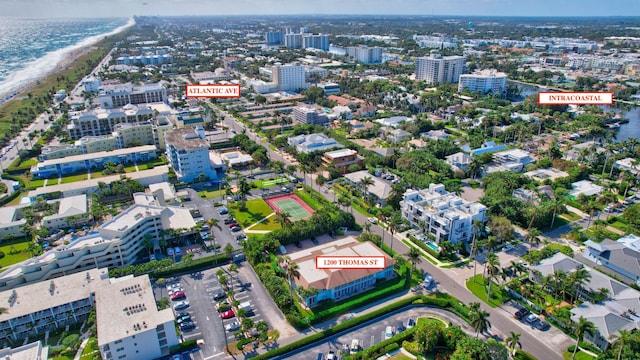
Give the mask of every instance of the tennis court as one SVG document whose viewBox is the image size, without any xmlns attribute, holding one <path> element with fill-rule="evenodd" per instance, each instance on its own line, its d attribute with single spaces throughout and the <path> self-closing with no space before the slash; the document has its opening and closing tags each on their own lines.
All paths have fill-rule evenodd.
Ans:
<svg viewBox="0 0 640 360">
<path fill-rule="evenodd" d="M 289 214 L 292 221 L 298 221 L 298 220 L 310 218 L 313 211 L 310 206 L 303 201 L 295 194 L 285 194 L 280 196 L 270 198 L 265 200 L 267 203 L 276 213 L 285 212 Z"/>
</svg>

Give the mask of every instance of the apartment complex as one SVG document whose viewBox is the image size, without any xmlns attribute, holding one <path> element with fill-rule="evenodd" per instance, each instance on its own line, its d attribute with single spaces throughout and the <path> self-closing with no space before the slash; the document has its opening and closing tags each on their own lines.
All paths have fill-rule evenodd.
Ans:
<svg viewBox="0 0 640 360">
<path fill-rule="evenodd" d="M 421 57 L 416 59 L 416 79 L 419 80 L 424 81 L 429 84 L 437 84 L 445 82 L 454 83 L 458 82 L 461 74 L 464 72 L 465 62 L 465 56 L 443 56 L 439 54 L 432 54 L 428 57 Z"/>
<path fill-rule="evenodd" d="M 479 92 L 482 93 L 486 93 L 501 94 L 505 92 L 507 83 L 507 74 L 493 70 L 484 70 L 471 74 L 462 74 L 459 78 L 458 91 L 468 90 L 473 93 Z"/>
<path fill-rule="evenodd" d="M 78 139 L 85 136 L 97 136 L 112 135 L 116 124 L 124 123 L 131 124 L 139 124 L 149 122 L 153 117 L 153 109 L 146 105 L 136 105 L 126 104 L 119 108 L 105 109 L 101 108 L 87 111 L 77 112 L 72 112 L 69 117 L 70 123 L 67 127 L 66 131 L 71 139 Z"/>
<path fill-rule="evenodd" d="M 145 65 L 157 65 L 171 63 L 173 62 L 173 55 L 169 54 L 154 54 L 150 55 L 128 56 L 117 57 L 116 64 L 121 65 L 136 65 L 140 64 Z"/>
<path fill-rule="evenodd" d="M 302 34 L 302 47 L 306 49 L 307 48 L 317 49 L 325 51 L 329 51 L 329 36 L 325 34 L 316 34 L 318 35 L 310 34 Z"/>
<path fill-rule="evenodd" d="M 0 291 L 17 287 L 95 268 L 105 268 L 126 266 L 135 263 L 139 252 L 145 250 L 141 242 L 149 235 L 154 244 L 155 249 L 159 249 L 159 242 L 162 230 L 190 228 L 195 227 L 195 222 L 188 209 L 180 207 L 161 205 L 153 195 L 142 193 L 134 194 L 135 204 L 103 224 L 94 232 L 85 236 L 74 239 L 67 245 L 57 247 L 39 256 L 8 267 L 0 275 Z"/>
<path fill-rule="evenodd" d="M 378 47 L 369 47 L 365 45 L 346 47 L 346 54 L 349 60 L 365 64 L 374 64 L 382 62 L 382 48 Z"/>
<path fill-rule="evenodd" d="M 82 171 L 88 171 L 92 169 L 101 169 L 109 162 L 120 164 L 145 162 L 156 158 L 156 149 L 155 145 L 148 145 L 129 148 L 119 149 L 111 151 L 104 151 L 86 154 L 70 156 L 63 158 L 57 158 L 40 162 L 31 168 L 31 174 L 36 178 L 43 178 L 58 177 Z"/>
<path fill-rule="evenodd" d="M 443 184 L 430 184 L 428 189 L 416 190 L 410 189 L 406 191 L 400 204 L 402 217 L 410 222 L 412 226 L 432 235 L 437 242 L 446 241 L 454 243 L 471 241 L 474 231 L 473 225 L 476 220 L 484 223 L 487 219 L 486 214 L 487 208 L 479 203 L 467 201 L 452 193 L 447 192 Z"/>
<path fill-rule="evenodd" d="M 36 336 L 44 333 L 48 330 L 59 328 L 85 320 L 95 305 L 95 293 L 98 288 L 108 283 L 108 268 L 99 269 L 95 268 L 50 280 L 46 282 L 41 282 L 13 288 L 4 287 L 0 294 L 0 300 L 7 311 L 0 315 L 0 344 L 6 345 L 23 339 L 29 336 Z"/>
<path fill-rule="evenodd" d="M 160 84 L 135 85 L 131 84 L 118 84 L 116 85 L 103 85 L 99 90 L 97 100 L 101 107 L 108 108 L 121 107 L 128 104 L 160 103 L 159 102 L 167 103 L 167 93 L 165 88 Z"/>
<path fill-rule="evenodd" d="M 226 168 L 224 164 L 221 160 L 214 160 L 219 157 L 210 158 L 209 145 L 205 138 L 205 133 L 202 127 L 186 128 L 172 130 L 165 133 L 166 154 L 170 164 L 178 177 L 178 181 L 191 182 L 200 176 L 205 176 L 212 180 L 218 180 L 223 178 Z"/>
<path fill-rule="evenodd" d="M 302 43 L 302 38 L 303 34 L 299 33 L 285 33 L 284 36 L 284 46 L 291 49 L 298 49 L 302 48 L 303 42 Z"/>
<path fill-rule="evenodd" d="M 265 41 L 267 45 L 279 45 L 284 44 L 284 32 L 282 31 L 267 31 L 269 32 L 265 32 Z"/>
<path fill-rule="evenodd" d="M 307 89 L 307 84 L 305 80 L 305 67 L 301 65 L 276 65 L 272 67 L 272 82 L 277 86 L 280 91 L 296 91 L 300 89 Z"/>
<path fill-rule="evenodd" d="M 97 337 L 101 356 L 103 360 L 144 359 L 153 359 L 168 355 L 171 347 L 178 344 L 173 313 L 171 309 L 157 310 L 154 294 L 148 275 L 136 277 L 130 276 L 110 280 L 108 284 L 99 288 L 95 293 L 96 311 Z"/>
<path fill-rule="evenodd" d="M 304 106 L 297 106 L 292 109 L 292 113 L 294 120 L 302 124 L 324 125 L 328 123 L 329 119 L 325 113 L 319 113 L 316 109 Z"/>
<path fill-rule="evenodd" d="M 316 133 L 312 134 L 306 135 L 305 134 L 289 138 L 287 143 L 294 148 L 299 153 L 308 153 L 316 151 L 326 151 L 332 149 L 342 148 L 345 147 L 334 139 L 329 137 L 322 133 Z"/>
<path fill-rule="evenodd" d="M 338 168 L 342 174 L 348 173 L 348 166 L 355 165 L 364 166 L 364 158 L 358 154 L 356 150 L 348 149 L 341 149 L 327 152 L 323 154 L 322 161 L 325 166 L 329 166 L 330 164 L 334 164 Z"/>
<path fill-rule="evenodd" d="M 291 253 L 289 256 L 299 267 L 300 278 L 294 278 L 295 286 L 301 286 L 307 289 L 314 287 L 319 290 L 317 294 L 304 299 L 306 306 L 312 307 L 325 300 L 338 301 L 361 293 L 374 287 L 377 281 L 389 279 L 394 276 L 394 260 L 374 244 L 370 242 L 360 242 L 352 236 L 348 237 Z M 385 269 L 370 269 L 366 270 L 352 269 L 316 269 L 316 256 L 385 256 Z"/>
</svg>

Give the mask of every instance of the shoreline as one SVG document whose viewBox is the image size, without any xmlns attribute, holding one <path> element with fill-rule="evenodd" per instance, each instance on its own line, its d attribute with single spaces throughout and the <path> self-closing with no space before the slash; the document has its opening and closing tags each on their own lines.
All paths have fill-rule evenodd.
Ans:
<svg viewBox="0 0 640 360">
<path fill-rule="evenodd" d="M 4 89 L 0 89 L 0 105 L 3 105 L 13 100 L 26 96 L 25 93 L 37 86 L 40 81 L 49 77 L 66 69 L 72 64 L 80 58 L 93 50 L 97 49 L 96 45 L 105 38 L 111 36 L 116 35 L 126 30 L 135 25 L 135 20 L 131 17 L 125 25 L 119 27 L 108 33 L 97 35 L 83 40 L 74 45 L 68 46 L 69 49 L 62 54 L 55 66 L 32 79 L 28 80 L 24 80 L 24 83 L 18 84 L 10 88 Z M 57 50 L 61 52 L 65 48 Z"/>
</svg>

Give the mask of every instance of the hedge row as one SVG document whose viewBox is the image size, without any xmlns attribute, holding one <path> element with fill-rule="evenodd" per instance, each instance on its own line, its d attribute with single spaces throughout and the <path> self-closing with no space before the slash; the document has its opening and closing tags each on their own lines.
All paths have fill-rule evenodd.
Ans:
<svg viewBox="0 0 640 360">
<path fill-rule="evenodd" d="M 178 343 L 180 344 L 174 346 L 170 349 L 170 353 L 173 354 L 177 354 L 185 351 L 190 350 L 198 346 L 197 343 L 197 339 L 193 339 Z"/>
<path fill-rule="evenodd" d="M 254 360 L 271 359 L 312 344 L 325 338 L 330 337 L 346 330 L 407 306 L 414 304 L 422 304 L 441 307 L 441 304 L 447 305 L 452 303 L 449 299 L 428 297 L 423 295 L 416 295 L 398 301 L 389 305 L 359 317 L 345 321 L 331 328 L 314 334 L 294 342 L 260 355 L 253 357 Z M 453 302 L 459 302 L 454 297 Z M 389 341 L 385 346 L 391 343 Z"/>
<path fill-rule="evenodd" d="M 178 263 L 170 268 L 162 269 L 157 270 L 150 273 L 149 275 L 154 278 L 164 278 L 173 276 L 177 276 L 183 274 L 206 269 L 210 268 L 219 263 L 224 263 L 230 261 L 230 258 L 223 254 L 215 256 L 210 256 L 202 258 L 186 263 Z"/>
<path fill-rule="evenodd" d="M 17 198 L 22 193 L 18 190 L 16 190 L 11 193 L 11 194 L 0 199 L 0 206 L 3 206 Z"/>
</svg>

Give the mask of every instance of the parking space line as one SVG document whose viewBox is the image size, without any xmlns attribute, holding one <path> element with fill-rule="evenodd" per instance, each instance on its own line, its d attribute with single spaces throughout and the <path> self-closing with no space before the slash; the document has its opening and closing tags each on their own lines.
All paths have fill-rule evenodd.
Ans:
<svg viewBox="0 0 640 360">
<path fill-rule="evenodd" d="M 204 359 L 204 360 L 208 360 L 216 357 L 222 356 L 226 353 L 223 352 L 222 352 L 209 356 L 205 358 Z"/>
</svg>

